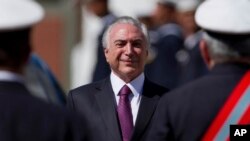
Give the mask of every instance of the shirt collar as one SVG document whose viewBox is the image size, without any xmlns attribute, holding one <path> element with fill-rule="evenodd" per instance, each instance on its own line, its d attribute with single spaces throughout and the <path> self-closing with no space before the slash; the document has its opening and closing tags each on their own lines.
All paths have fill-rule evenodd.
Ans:
<svg viewBox="0 0 250 141">
<path fill-rule="evenodd" d="M 19 75 L 19 74 L 8 71 L 5 71 L 1 70 L 0 73 L 0 81 L 3 81 L 16 82 L 24 83 L 24 79 L 23 76 Z"/>
<path fill-rule="evenodd" d="M 144 73 L 141 73 L 140 75 L 130 82 L 126 84 L 126 83 L 116 75 L 115 75 L 112 71 L 110 76 L 112 88 L 115 94 L 115 95 L 119 95 L 118 94 L 121 89 L 125 84 L 130 88 L 134 96 L 139 96 L 142 92 L 143 85 L 144 83 L 145 77 Z"/>
</svg>

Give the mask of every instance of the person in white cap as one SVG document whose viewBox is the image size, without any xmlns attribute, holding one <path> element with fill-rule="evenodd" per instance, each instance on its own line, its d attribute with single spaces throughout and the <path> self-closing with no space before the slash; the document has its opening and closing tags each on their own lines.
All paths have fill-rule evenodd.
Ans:
<svg viewBox="0 0 250 141">
<path fill-rule="evenodd" d="M 183 39 L 182 35 L 181 28 L 177 23 L 176 25 L 176 2 L 173 0 L 158 0 L 154 11 L 152 14 L 152 20 L 154 27 L 156 31 L 155 33 L 158 39 L 154 43 L 152 42 L 152 46 L 155 51 L 156 55 L 155 59 L 151 63 L 146 66 L 146 75 L 153 81 L 161 85 L 170 89 L 177 87 L 178 77 L 179 71 L 177 61 L 175 56 L 177 52 L 183 45 Z"/>
<path fill-rule="evenodd" d="M 206 0 L 198 8 L 195 17 L 197 24 L 204 30 L 204 34 L 200 43 L 201 52 L 207 65 L 210 70 L 209 74 L 184 86 L 172 91 L 161 98 L 154 117 L 151 130 L 146 141 L 196 141 L 198 140 L 209 141 L 241 140 L 249 140 L 249 135 L 247 139 L 242 136 L 230 137 L 230 125 L 243 125 L 250 124 L 250 43 L 250 17 L 248 14 L 250 11 L 250 0 Z"/>
<path fill-rule="evenodd" d="M 79 141 L 83 140 L 84 132 L 79 125 L 83 124 L 78 116 L 75 115 L 64 109 L 48 104 L 43 101 L 32 96 L 26 87 L 24 83 L 23 70 L 31 52 L 30 37 L 32 26 L 38 22 L 43 18 L 44 12 L 42 7 L 34 1 L 28 0 L 0 0 L 0 75 L 0 140 L 3 141 L 73 141 Z"/>
<path fill-rule="evenodd" d="M 98 81 L 108 77 L 111 71 L 109 67 L 109 65 L 106 61 L 102 44 L 102 37 L 107 27 L 114 22 L 116 18 L 117 18 L 115 14 L 111 12 L 108 6 L 110 1 L 108 0 L 90 0 L 87 2 L 87 6 L 88 10 L 97 16 L 101 19 L 101 27 L 102 25 L 100 32 L 98 33 L 96 43 L 97 41 L 97 49 L 96 53 L 97 59 L 93 72 L 92 77 L 92 82 Z"/>
<path fill-rule="evenodd" d="M 177 5 L 177 21 L 181 26 L 183 31 L 184 41 L 183 48 L 177 52 L 176 56 L 180 67 L 180 71 L 178 83 L 181 85 L 185 84 L 189 82 L 207 74 L 208 70 L 204 61 L 203 60 L 199 50 L 199 43 L 201 39 L 202 35 L 202 32 L 198 26 L 195 22 L 194 18 L 196 9 L 200 3 L 200 0 L 178 0 Z"/>
</svg>

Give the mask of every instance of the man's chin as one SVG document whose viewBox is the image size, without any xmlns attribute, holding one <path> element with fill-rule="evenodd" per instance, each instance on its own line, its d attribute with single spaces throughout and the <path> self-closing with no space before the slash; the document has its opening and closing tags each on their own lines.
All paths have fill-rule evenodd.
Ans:
<svg viewBox="0 0 250 141">
<path fill-rule="evenodd" d="M 138 75 L 138 69 L 132 68 L 127 68 L 122 71 L 124 75 L 129 76 L 134 76 Z"/>
<path fill-rule="evenodd" d="M 127 67 L 123 68 L 122 72 L 126 73 L 127 74 L 133 73 L 136 72 L 137 69 L 131 66 L 125 66 Z"/>
</svg>

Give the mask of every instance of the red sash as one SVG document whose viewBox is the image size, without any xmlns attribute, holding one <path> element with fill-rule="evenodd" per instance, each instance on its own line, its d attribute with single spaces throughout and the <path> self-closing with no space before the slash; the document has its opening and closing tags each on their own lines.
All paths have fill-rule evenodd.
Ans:
<svg viewBox="0 0 250 141">
<path fill-rule="evenodd" d="M 229 140 L 229 128 L 230 124 L 250 124 L 250 71 L 247 71 L 247 72 L 240 81 L 235 88 L 225 103 L 214 120 L 211 124 L 204 136 L 203 135 L 202 141 L 224 141 Z"/>
</svg>

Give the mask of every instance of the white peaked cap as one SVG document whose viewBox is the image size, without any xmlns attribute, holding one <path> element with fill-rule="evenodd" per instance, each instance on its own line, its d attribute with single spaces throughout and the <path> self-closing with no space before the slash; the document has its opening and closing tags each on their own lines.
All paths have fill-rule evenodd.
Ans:
<svg viewBox="0 0 250 141">
<path fill-rule="evenodd" d="M 156 3 L 151 3 L 146 5 L 145 3 L 144 5 L 139 7 L 138 5 L 137 8 L 134 10 L 135 12 L 136 17 L 146 17 L 144 16 L 148 17 L 146 16 L 151 16 L 154 10 Z"/>
<path fill-rule="evenodd" d="M 0 0 L 0 30 L 13 30 L 28 27 L 38 22 L 42 19 L 44 15 L 44 11 L 42 7 L 36 2 L 32 0 Z"/>
<path fill-rule="evenodd" d="M 250 15 L 249 17 L 250 9 L 250 0 L 206 0 L 199 6 L 196 12 L 195 19 L 197 24 L 203 29 L 219 33 L 232 34 L 249 34 L 250 32 Z"/>
</svg>

